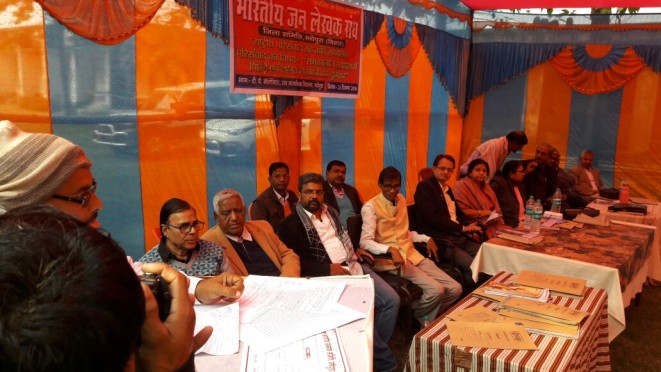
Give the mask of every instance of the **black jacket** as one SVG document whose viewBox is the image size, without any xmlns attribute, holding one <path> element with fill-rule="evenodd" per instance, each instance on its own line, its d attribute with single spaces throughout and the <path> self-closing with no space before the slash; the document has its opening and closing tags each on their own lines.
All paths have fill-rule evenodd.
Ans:
<svg viewBox="0 0 661 372">
<path fill-rule="evenodd" d="M 452 221 L 444 195 L 438 180 L 433 176 L 418 183 L 414 196 L 416 208 L 416 227 L 418 232 L 434 237 L 441 237 L 444 235 L 453 235 L 460 234 L 467 221 L 465 215 L 458 206 L 456 208 L 457 222 Z M 456 200 L 450 188 L 448 192 L 452 200 Z"/>
</svg>

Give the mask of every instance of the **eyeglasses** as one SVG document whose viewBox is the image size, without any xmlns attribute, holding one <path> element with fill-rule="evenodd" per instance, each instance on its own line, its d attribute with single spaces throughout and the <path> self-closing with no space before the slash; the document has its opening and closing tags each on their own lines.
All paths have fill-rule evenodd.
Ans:
<svg viewBox="0 0 661 372">
<path fill-rule="evenodd" d="M 52 195 L 52 198 L 66 201 L 79 204 L 84 208 L 88 206 L 92 195 L 94 194 L 97 187 L 97 183 L 94 179 L 91 186 L 80 195 L 80 197 L 73 197 L 58 195 L 56 194 Z"/>
<path fill-rule="evenodd" d="M 312 195 L 322 195 L 324 194 L 324 190 L 317 190 L 307 189 L 302 191 L 302 194 L 311 196 Z"/>
<path fill-rule="evenodd" d="M 454 168 L 452 167 L 440 167 L 438 166 L 433 168 L 439 169 L 438 170 L 443 172 L 444 171 L 453 172 L 454 170 Z"/>
<path fill-rule="evenodd" d="M 383 186 L 382 184 L 383 189 L 388 191 L 392 190 L 396 190 L 397 191 L 401 189 L 401 184 L 393 185 L 384 184 Z"/>
<path fill-rule="evenodd" d="M 171 224 L 164 224 L 167 226 L 178 229 L 183 234 L 187 234 L 191 232 L 193 228 L 197 231 L 199 231 L 203 228 L 205 223 L 202 221 L 197 220 L 199 221 L 195 221 L 192 223 L 186 223 L 179 226 L 169 225 Z"/>
</svg>

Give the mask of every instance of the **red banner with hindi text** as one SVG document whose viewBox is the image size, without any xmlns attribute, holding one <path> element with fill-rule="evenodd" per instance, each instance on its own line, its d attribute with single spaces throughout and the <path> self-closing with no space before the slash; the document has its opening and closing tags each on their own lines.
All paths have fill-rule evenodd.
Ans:
<svg viewBox="0 0 661 372">
<path fill-rule="evenodd" d="M 231 36 L 231 92 L 245 93 L 320 96 L 348 98 L 357 98 L 359 91 L 359 79 L 363 25 L 362 8 L 328 0 L 232 0 L 230 4 Z"/>
</svg>

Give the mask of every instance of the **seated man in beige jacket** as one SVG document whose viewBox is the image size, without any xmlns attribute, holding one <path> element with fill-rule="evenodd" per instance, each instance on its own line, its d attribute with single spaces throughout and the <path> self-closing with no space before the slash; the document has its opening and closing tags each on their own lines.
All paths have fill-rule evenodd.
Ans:
<svg viewBox="0 0 661 372">
<path fill-rule="evenodd" d="M 214 216 L 217 222 L 217 226 L 213 227 L 202 236 L 203 239 L 217 243 L 224 247 L 226 255 L 235 273 L 244 276 L 251 274 L 269 276 L 300 277 L 299 257 L 283 243 L 279 239 L 268 222 L 263 220 L 245 221 L 245 204 L 239 192 L 231 189 L 225 189 L 216 193 L 213 200 L 214 210 Z"/>
<path fill-rule="evenodd" d="M 401 174 L 396 168 L 389 166 L 382 170 L 378 179 L 378 185 L 382 192 L 365 203 L 361 211 L 363 222 L 360 241 L 360 247 L 374 254 L 390 254 L 394 264 L 402 266 L 401 276 L 409 280 L 422 289 L 422 297 L 413 306 L 415 317 L 421 324 L 425 318 L 430 320 L 434 319 L 456 301 L 463 291 L 461 285 L 440 269 L 436 265 L 433 261 L 425 257 L 414 248 L 414 242 L 426 242 L 428 250 L 429 257 L 438 260 L 437 247 L 433 239 L 428 236 L 409 230 L 408 212 L 406 199 L 399 192 L 401 185 Z"/>
</svg>

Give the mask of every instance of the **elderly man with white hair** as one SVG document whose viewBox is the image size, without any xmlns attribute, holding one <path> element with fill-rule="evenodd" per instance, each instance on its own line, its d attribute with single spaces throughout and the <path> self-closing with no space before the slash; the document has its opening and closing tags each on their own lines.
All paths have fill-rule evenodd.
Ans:
<svg viewBox="0 0 661 372">
<path fill-rule="evenodd" d="M 271 276 L 300 277 L 300 266 L 299 257 L 279 239 L 268 222 L 263 220 L 245 221 L 245 204 L 239 192 L 232 189 L 224 189 L 216 193 L 213 200 L 214 214 L 217 224 L 203 235 L 202 239 L 214 242 L 224 247 L 226 256 L 230 263 L 234 272 L 240 275 L 245 276 L 249 274 Z"/>
</svg>

